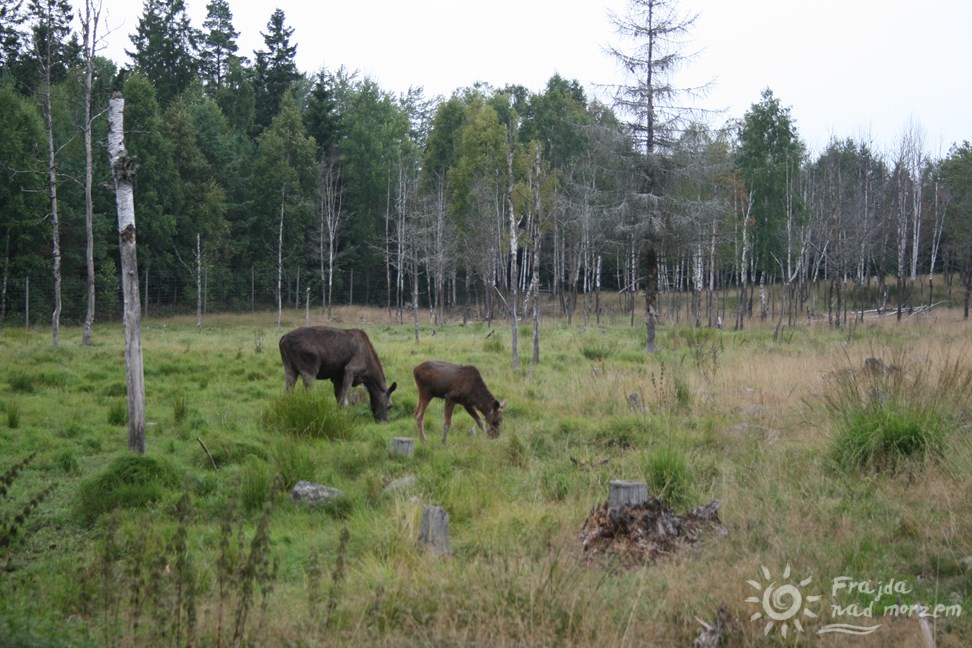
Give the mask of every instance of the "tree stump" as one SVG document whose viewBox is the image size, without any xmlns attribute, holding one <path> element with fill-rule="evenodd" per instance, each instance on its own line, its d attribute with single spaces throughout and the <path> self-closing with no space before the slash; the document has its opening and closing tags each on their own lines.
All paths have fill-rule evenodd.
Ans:
<svg viewBox="0 0 972 648">
<path fill-rule="evenodd" d="M 411 457 L 414 452 L 414 439 L 409 437 L 393 437 L 391 444 L 392 451 L 400 455 Z"/>
<path fill-rule="evenodd" d="M 608 501 L 609 509 L 615 511 L 624 506 L 644 504 L 648 498 L 648 492 L 646 483 L 623 480 L 613 480 L 609 482 L 609 497 Z"/>
<path fill-rule="evenodd" d="M 419 543 L 428 548 L 429 552 L 436 556 L 450 556 L 450 550 L 448 532 L 448 514 L 444 508 L 436 506 L 425 506 L 423 513 L 419 535 Z"/>
</svg>

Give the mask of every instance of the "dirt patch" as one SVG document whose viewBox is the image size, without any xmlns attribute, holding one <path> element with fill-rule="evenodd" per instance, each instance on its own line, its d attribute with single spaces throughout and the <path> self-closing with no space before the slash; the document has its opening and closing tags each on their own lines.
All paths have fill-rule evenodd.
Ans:
<svg viewBox="0 0 972 648">
<path fill-rule="evenodd" d="M 716 499 L 706 506 L 696 508 L 680 515 L 665 506 L 661 500 L 651 496 L 642 504 L 624 506 L 612 511 L 607 502 L 593 509 L 582 527 L 581 534 L 586 560 L 591 562 L 606 558 L 618 558 L 623 566 L 632 567 L 674 554 L 682 547 L 694 544 L 707 534 L 722 536 L 727 533 L 718 516 L 721 503 Z"/>
</svg>

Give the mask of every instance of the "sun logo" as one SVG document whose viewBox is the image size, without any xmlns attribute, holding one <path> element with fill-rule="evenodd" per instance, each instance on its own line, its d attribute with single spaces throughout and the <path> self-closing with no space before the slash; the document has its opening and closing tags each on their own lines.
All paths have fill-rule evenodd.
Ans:
<svg viewBox="0 0 972 648">
<path fill-rule="evenodd" d="M 748 597 L 745 602 L 761 604 L 762 611 L 757 611 L 749 618 L 753 622 L 765 617 L 768 619 L 764 629 L 764 635 L 769 635 L 776 623 L 780 623 L 780 633 L 784 638 L 788 636 L 790 622 L 798 633 L 804 630 L 797 615 L 815 618 L 819 615 L 804 606 L 804 602 L 811 603 L 819 601 L 822 597 L 818 595 L 803 596 L 800 589 L 810 584 L 813 577 L 809 577 L 796 584 L 789 582 L 791 569 L 787 564 L 783 574 L 783 583 L 778 586 L 766 566 L 760 566 L 766 583 L 753 580 L 746 581 L 752 588 L 762 592 L 761 596 Z"/>
</svg>

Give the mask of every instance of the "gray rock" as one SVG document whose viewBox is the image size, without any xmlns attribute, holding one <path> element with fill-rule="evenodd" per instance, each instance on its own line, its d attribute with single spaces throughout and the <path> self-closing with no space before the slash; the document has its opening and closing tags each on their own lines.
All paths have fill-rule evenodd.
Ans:
<svg viewBox="0 0 972 648">
<path fill-rule="evenodd" d="M 290 496 L 293 501 L 315 506 L 325 505 L 334 500 L 341 498 L 346 497 L 345 493 L 337 489 L 305 481 L 298 481 L 290 492 Z"/>
<path fill-rule="evenodd" d="M 406 476 L 393 480 L 386 485 L 384 490 L 387 492 L 392 492 L 401 491 L 410 488 L 415 484 L 416 480 L 415 476 Z"/>
</svg>

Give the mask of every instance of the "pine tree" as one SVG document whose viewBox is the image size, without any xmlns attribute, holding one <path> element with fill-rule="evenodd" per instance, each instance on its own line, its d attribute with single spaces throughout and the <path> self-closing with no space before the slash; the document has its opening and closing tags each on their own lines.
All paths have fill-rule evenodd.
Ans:
<svg viewBox="0 0 972 648">
<path fill-rule="evenodd" d="M 156 89 L 159 103 L 165 107 L 192 82 L 198 68 L 196 55 L 198 32 L 191 26 L 186 10 L 184 0 L 145 0 L 142 16 L 135 33 L 131 37 L 134 51 L 126 50 L 126 54 L 131 58 L 134 69 L 150 80 Z"/>
<path fill-rule="evenodd" d="M 282 10 L 276 9 L 269 20 L 266 33 L 261 32 L 267 49 L 256 52 L 256 122 L 261 129 L 267 127 L 276 115 L 283 95 L 300 76 L 295 63 L 296 45 L 290 45 L 290 39 L 294 30 L 285 26 L 285 15 Z"/>
<path fill-rule="evenodd" d="M 199 55 L 202 81 L 210 88 L 217 90 L 223 87 L 230 70 L 231 61 L 240 59 L 236 54 L 238 50 L 236 39 L 240 34 L 233 27 L 233 17 L 227 0 L 211 0 L 207 5 L 207 17 L 203 24 L 203 31 L 200 37 Z"/>
</svg>

